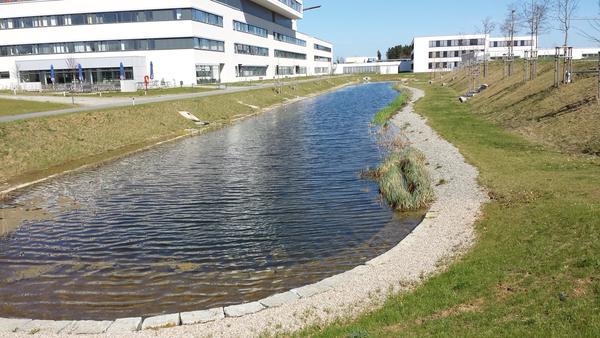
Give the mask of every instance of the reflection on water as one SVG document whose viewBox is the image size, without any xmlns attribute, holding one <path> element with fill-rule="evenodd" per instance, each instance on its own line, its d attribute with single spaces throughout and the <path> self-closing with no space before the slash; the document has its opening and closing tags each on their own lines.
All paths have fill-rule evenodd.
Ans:
<svg viewBox="0 0 600 338">
<path fill-rule="evenodd" d="M 375 112 L 390 102 L 397 93 L 387 84 L 370 84 L 350 88 L 287 106 L 220 131 L 155 148 L 100 168 L 70 175 L 32 188 L 16 202 L 37 199 L 56 217 L 50 220 L 27 221 L 15 232 L 0 239 L 0 316 L 58 319 L 103 319 L 202 309 L 256 300 L 274 293 L 314 282 L 349 269 L 391 248 L 410 232 L 418 222 L 418 217 L 407 217 L 394 213 L 378 199 L 377 186 L 358 177 L 360 169 L 378 164 L 379 151 L 369 132 L 368 123 Z M 64 208 L 62 200 L 69 200 L 77 208 Z"/>
</svg>

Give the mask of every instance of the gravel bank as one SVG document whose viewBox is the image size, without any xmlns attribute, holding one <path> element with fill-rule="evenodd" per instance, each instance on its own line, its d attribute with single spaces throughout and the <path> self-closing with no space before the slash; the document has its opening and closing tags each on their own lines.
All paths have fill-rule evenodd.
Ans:
<svg viewBox="0 0 600 338">
<path fill-rule="evenodd" d="M 285 297 L 262 302 L 263 305 L 270 302 L 277 303 L 278 307 L 267 308 L 259 312 L 236 318 L 230 317 L 203 324 L 184 326 L 122 334 L 106 334 L 88 337 L 251 337 L 266 333 L 297 331 L 309 325 L 326 323 L 341 317 L 356 316 L 381 304 L 391 292 L 406 291 L 426 277 L 441 270 L 444 262 L 470 247 L 475 238 L 473 226 L 483 205 L 487 200 L 487 196 L 477 183 L 478 170 L 467 163 L 456 148 L 436 134 L 418 114 L 414 113 L 412 102 L 393 120 L 397 126 L 402 127 L 412 145 L 423 152 L 428 160 L 433 183 L 442 179 L 448 182 L 435 188 L 437 198 L 423 222 L 413 232 L 394 248 L 382 255 L 350 271 L 306 287 L 294 290 Z M 424 95 L 421 90 L 411 89 L 415 101 Z M 27 332 L 22 334 L 0 334 L 9 337 L 32 337 Z M 45 333 L 43 337 L 53 337 Z"/>
</svg>

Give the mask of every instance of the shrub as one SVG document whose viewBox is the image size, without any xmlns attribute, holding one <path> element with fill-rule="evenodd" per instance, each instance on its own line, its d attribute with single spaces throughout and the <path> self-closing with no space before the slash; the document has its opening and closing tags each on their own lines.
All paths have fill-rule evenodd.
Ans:
<svg viewBox="0 0 600 338">
<path fill-rule="evenodd" d="M 372 173 L 372 177 L 379 183 L 381 194 L 393 208 L 402 211 L 417 210 L 426 207 L 434 199 L 434 192 L 432 187 L 431 180 L 426 168 L 424 155 L 414 148 L 407 147 L 396 152 L 391 153 L 384 161 L 381 166 Z"/>
</svg>

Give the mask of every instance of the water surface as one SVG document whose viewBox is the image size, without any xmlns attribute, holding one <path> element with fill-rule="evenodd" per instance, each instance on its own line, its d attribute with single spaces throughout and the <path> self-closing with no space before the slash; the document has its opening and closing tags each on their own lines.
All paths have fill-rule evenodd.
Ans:
<svg viewBox="0 0 600 338">
<path fill-rule="evenodd" d="M 390 249 L 413 229 L 420 219 L 392 212 L 379 198 L 376 184 L 359 178 L 361 169 L 378 165 L 380 152 L 369 129 L 369 122 L 376 111 L 390 103 L 397 94 L 389 84 L 371 84 L 352 87 L 283 107 L 225 129 L 152 149 L 102 167 L 73 174 L 35 186 L 16 201 L 36 200 L 55 215 L 51 219 L 25 223 L 16 231 L 0 239 L 0 316 L 46 319 L 106 319 L 202 309 L 257 300 L 275 293 L 311 283 L 350 269 Z"/>
</svg>

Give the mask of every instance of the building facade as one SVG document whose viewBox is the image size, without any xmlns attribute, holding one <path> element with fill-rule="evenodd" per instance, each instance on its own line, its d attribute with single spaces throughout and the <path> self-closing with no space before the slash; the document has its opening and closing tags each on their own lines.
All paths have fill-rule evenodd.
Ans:
<svg viewBox="0 0 600 338">
<path fill-rule="evenodd" d="M 470 35 L 456 35 L 440 36 L 418 37 L 414 38 L 413 63 L 413 72 L 422 72 L 449 71 L 460 66 L 465 59 L 471 57 L 477 58 L 500 59 L 509 53 L 510 40 L 507 38 L 501 38 L 491 37 L 485 34 L 474 34 Z M 516 36 L 514 39 L 513 53 L 515 58 L 520 58 L 524 57 L 526 52 L 537 48 L 537 41 L 529 36 Z"/>
<path fill-rule="evenodd" d="M 303 4 L 301 0 L 116 0 L 91 1 L 69 0 L 30 0 L 0 3 L 0 88 L 12 88 L 18 84 L 39 84 L 45 86 L 67 83 L 114 83 L 123 78 L 142 83 L 147 76 L 153 84 L 189 86 L 195 84 L 228 82 L 326 74 L 331 73 L 333 50 L 331 43 L 298 32 L 298 22 L 303 16 Z"/>
</svg>

